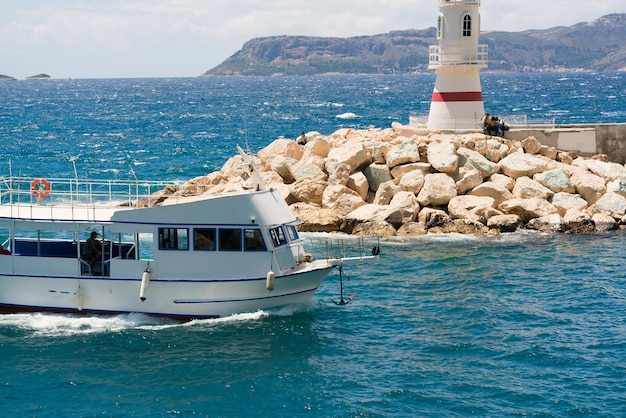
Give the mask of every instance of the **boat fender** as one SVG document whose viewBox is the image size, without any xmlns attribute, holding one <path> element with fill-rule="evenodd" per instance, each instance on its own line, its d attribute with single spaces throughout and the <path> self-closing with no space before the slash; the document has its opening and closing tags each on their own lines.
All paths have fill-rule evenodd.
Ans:
<svg viewBox="0 0 626 418">
<path fill-rule="evenodd" d="M 147 269 L 143 272 L 142 277 L 140 291 L 140 295 L 139 295 L 142 302 L 146 301 L 147 295 L 147 291 L 149 287 L 150 283 L 150 271 L 151 270 Z"/>
<path fill-rule="evenodd" d="M 267 290 L 271 292 L 275 287 L 275 273 L 271 270 L 269 271 L 268 272 L 266 278 L 266 286 Z"/>
<path fill-rule="evenodd" d="M 84 306 L 84 292 L 82 288 L 80 287 L 79 287 L 76 293 L 77 299 L 77 307 L 78 311 L 82 311 Z"/>
</svg>

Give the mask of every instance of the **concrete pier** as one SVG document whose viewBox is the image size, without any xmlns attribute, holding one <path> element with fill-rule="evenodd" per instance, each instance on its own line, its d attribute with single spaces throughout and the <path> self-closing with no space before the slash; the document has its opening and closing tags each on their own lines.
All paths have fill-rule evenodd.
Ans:
<svg viewBox="0 0 626 418">
<path fill-rule="evenodd" d="M 626 123 L 618 124 L 592 124 L 570 125 L 556 125 L 552 126 L 542 125 L 512 126 L 505 136 L 509 139 L 520 140 L 533 136 L 544 145 L 551 146 L 563 151 L 572 151 L 582 156 L 589 156 L 597 154 L 606 154 L 610 161 L 622 164 L 626 164 Z"/>
</svg>

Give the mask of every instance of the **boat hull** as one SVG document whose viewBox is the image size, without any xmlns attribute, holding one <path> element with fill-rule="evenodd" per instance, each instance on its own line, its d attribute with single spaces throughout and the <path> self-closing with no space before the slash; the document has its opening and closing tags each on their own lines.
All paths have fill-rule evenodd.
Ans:
<svg viewBox="0 0 626 418">
<path fill-rule="evenodd" d="M 192 280 L 184 279 L 152 280 L 145 290 L 145 300 L 140 299 L 141 279 L 105 277 L 63 277 L 0 275 L 0 312 L 57 312 L 81 314 L 106 314 L 139 313 L 183 319 L 224 317 L 235 313 L 255 311 L 309 301 L 332 267 L 322 267 L 276 277 L 274 287 L 271 291 L 266 288 L 266 278 Z"/>
</svg>

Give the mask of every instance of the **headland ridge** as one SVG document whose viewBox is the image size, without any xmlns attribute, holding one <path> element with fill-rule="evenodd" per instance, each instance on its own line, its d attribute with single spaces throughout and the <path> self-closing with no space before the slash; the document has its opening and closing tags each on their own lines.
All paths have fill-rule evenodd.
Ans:
<svg viewBox="0 0 626 418">
<path fill-rule="evenodd" d="M 435 27 L 424 29 L 398 30 L 383 34 L 345 38 L 301 36 L 276 36 L 251 39 L 238 51 L 217 66 L 205 72 L 202 76 L 244 75 L 307 75 L 330 74 L 394 74 L 428 72 L 429 46 L 438 44 Z M 492 31 L 481 33 L 480 42 L 489 47 L 489 71 L 576 71 L 626 71 L 626 13 L 614 13 L 602 17 L 592 22 L 582 22 L 571 26 L 518 32 Z"/>
</svg>

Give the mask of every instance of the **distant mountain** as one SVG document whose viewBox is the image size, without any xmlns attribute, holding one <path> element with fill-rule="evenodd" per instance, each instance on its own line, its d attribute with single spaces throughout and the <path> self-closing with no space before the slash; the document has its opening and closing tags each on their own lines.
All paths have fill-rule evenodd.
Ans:
<svg viewBox="0 0 626 418">
<path fill-rule="evenodd" d="M 6 75 L 0 74 L 0 81 L 13 81 L 16 79 L 12 77 Z"/>
<path fill-rule="evenodd" d="M 344 38 L 292 36 L 281 36 L 256 38 L 246 42 L 240 50 L 219 65 L 203 74 L 203 76 L 222 75 L 288 75 L 382 73 L 407 73 L 424 72 L 428 70 L 428 46 L 437 44 L 435 28 L 395 31 L 385 34 Z M 532 30 L 520 32 L 485 32 L 481 34 L 480 43 L 489 45 L 489 70 L 517 71 L 558 70 L 626 71 L 626 13 L 608 15 L 590 23 L 581 23 L 568 27 L 559 27 L 543 30 Z"/>
</svg>

